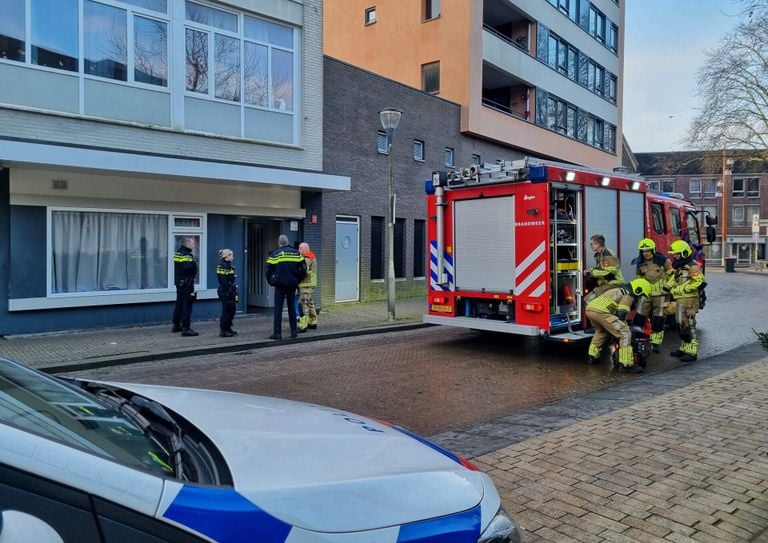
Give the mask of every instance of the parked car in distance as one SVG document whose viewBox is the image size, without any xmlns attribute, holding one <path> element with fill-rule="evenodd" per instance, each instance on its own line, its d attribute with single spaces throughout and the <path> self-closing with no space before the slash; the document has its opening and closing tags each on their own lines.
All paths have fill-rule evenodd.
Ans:
<svg viewBox="0 0 768 543">
<path fill-rule="evenodd" d="M 280 399 L 216 391 L 135 384 L 105 383 L 52 376 L 0 357 L 0 543 L 158 543 L 163 542 L 358 543 L 440 543 L 520 543 L 519 527 L 501 508 L 499 495 L 490 478 L 465 460 L 401 428 L 333 408 Z"/>
</svg>

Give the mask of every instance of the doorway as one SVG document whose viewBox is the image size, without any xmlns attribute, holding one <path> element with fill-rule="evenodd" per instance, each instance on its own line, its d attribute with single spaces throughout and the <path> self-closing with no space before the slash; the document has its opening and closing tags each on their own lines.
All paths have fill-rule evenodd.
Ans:
<svg viewBox="0 0 768 543">
<path fill-rule="evenodd" d="M 335 302 L 359 301 L 359 217 L 336 216 L 336 250 L 335 273 Z"/>
<path fill-rule="evenodd" d="M 274 303 L 270 287 L 265 278 L 266 259 L 269 252 L 277 245 L 277 241 L 280 231 L 280 221 L 252 221 L 247 224 L 247 284 L 247 311 L 252 311 L 257 308 L 266 308 L 273 307 Z"/>
</svg>

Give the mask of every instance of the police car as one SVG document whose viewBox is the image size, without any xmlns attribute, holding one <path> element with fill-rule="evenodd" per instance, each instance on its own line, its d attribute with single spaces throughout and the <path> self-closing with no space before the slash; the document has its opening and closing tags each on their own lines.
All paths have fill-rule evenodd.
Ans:
<svg viewBox="0 0 768 543">
<path fill-rule="evenodd" d="M 499 495 L 489 477 L 461 458 L 401 428 L 336 409 L 280 399 L 214 391 L 134 384 L 106 383 L 57 378 L 0 357 L 0 543 L 75 543 L 244 542 L 277 543 L 520 543 L 520 530 L 501 508 Z"/>
</svg>

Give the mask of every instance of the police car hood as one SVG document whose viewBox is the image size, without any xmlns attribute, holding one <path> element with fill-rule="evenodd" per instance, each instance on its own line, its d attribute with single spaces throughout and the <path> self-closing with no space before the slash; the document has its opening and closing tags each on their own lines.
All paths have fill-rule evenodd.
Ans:
<svg viewBox="0 0 768 543">
<path fill-rule="evenodd" d="M 464 467 L 457 457 L 401 429 L 340 410 L 294 401 L 232 393 L 157 386 L 113 384 L 159 402 L 187 419 L 209 437 L 222 453 L 231 471 L 236 491 L 263 510 L 281 520 L 304 529 L 323 532 L 359 531 L 398 525 L 468 510 L 478 505 L 484 495 L 483 474 Z"/>
</svg>

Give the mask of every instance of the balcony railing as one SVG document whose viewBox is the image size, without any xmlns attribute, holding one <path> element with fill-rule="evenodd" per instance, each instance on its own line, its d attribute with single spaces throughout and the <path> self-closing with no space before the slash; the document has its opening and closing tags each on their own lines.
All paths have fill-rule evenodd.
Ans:
<svg viewBox="0 0 768 543">
<path fill-rule="evenodd" d="M 520 112 L 513 110 L 507 106 L 493 101 L 487 98 L 482 98 L 482 104 L 487 107 L 494 109 L 505 114 L 525 121 L 530 122 L 530 114 L 521 114 Z"/>
<path fill-rule="evenodd" d="M 487 24 L 483 24 L 483 28 L 508 43 L 527 53 L 529 52 L 527 44 L 528 36 L 519 36 L 518 39 L 514 39 L 498 31 L 492 27 Z"/>
</svg>

